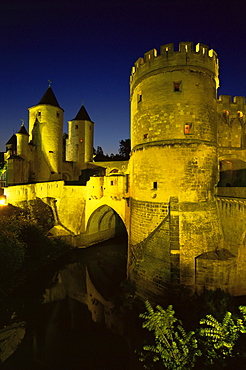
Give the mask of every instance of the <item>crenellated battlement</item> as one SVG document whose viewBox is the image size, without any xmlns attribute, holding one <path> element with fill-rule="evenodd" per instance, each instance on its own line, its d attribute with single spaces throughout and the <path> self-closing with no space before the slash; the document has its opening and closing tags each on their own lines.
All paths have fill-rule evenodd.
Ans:
<svg viewBox="0 0 246 370">
<path fill-rule="evenodd" d="M 228 95 L 221 95 L 217 101 L 218 111 L 220 113 L 223 111 L 228 111 L 228 114 L 235 114 L 239 112 L 243 112 L 245 115 L 246 111 L 246 106 L 245 97 L 241 96 L 236 96 L 233 98 L 232 96 Z"/>
<path fill-rule="evenodd" d="M 137 60 L 132 68 L 130 79 L 130 83 L 134 83 L 139 78 L 146 74 L 159 69 L 171 67 L 179 68 L 183 66 L 189 66 L 197 68 L 203 68 L 209 70 L 218 78 L 218 58 L 216 52 L 212 49 L 205 45 L 200 43 L 196 45 L 194 50 L 192 42 L 180 42 L 178 51 L 174 51 L 174 44 L 172 43 L 166 44 L 161 46 L 159 56 L 156 49 L 153 49 L 145 53 L 143 58 L 142 56 Z"/>
<path fill-rule="evenodd" d="M 233 98 L 229 95 L 221 95 L 217 101 L 217 110 L 218 116 L 217 125 L 218 139 L 218 143 L 220 147 L 228 147 L 244 149 L 246 148 L 245 127 L 245 118 L 246 110 L 245 97 L 241 96 L 237 96 Z"/>
</svg>

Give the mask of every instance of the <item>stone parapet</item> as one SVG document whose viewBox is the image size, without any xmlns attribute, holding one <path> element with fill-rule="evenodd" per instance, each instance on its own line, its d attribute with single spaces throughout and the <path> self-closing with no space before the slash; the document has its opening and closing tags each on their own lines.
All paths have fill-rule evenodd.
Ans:
<svg viewBox="0 0 246 370">
<path fill-rule="evenodd" d="M 216 190 L 216 195 L 219 197 L 237 198 L 244 199 L 246 202 L 246 187 L 217 187 Z"/>
<path fill-rule="evenodd" d="M 153 49 L 145 53 L 144 57 L 140 57 L 135 63 L 132 69 L 130 80 L 131 85 L 135 85 L 138 79 L 147 74 L 153 72 L 162 68 L 174 68 L 176 69 L 182 66 L 188 66 L 198 68 L 198 66 L 205 69 L 213 72 L 218 80 L 218 59 L 216 52 L 205 45 L 198 43 L 194 51 L 193 42 L 180 42 L 178 51 L 174 50 L 174 43 L 165 44 L 160 47 L 160 53 L 158 56 L 157 50 Z"/>
</svg>

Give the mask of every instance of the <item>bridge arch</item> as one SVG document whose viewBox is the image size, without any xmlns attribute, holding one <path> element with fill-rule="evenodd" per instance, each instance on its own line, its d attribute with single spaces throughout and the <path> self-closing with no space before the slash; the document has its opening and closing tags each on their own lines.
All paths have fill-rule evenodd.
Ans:
<svg viewBox="0 0 246 370">
<path fill-rule="evenodd" d="M 227 160 L 232 161 L 240 161 L 245 162 L 245 156 L 244 156 L 239 153 L 235 153 L 237 154 L 224 154 L 219 156 L 219 161 Z"/>
<path fill-rule="evenodd" d="M 120 216 L 113 208 L 106 204 L 103 204 L 94 210 L 91 214 L 87 221 L 86 234 L 88 238 L 96 241 L 97 242 L 109 239 L 122 234 L 127 235 L 127 231 L 124 222 Z"/>
<path fill-rule="evenodd" d="M 235 157 L 236 156 L 227 155 L 229 156 L 224 156 L 220 158 L 220 179 L 218 185 L 219 187 L 223 187 L 227 186 L 230 187 L 245 187 L 246 185 L 246 163 L 245 158 Z"/>
</svg>

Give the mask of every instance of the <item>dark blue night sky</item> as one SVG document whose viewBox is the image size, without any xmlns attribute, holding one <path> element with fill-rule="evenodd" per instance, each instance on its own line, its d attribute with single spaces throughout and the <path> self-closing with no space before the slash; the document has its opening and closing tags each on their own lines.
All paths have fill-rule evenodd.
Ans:
<svg viewBox="0 0 246 370">
<path fill-rule="evenodd" d="M 20 119 L 25 119 L 27 127 L 28 117 L 27 108 L 37 104 L 48 86 L 48 78 L 52 81 L 52 88 L 60 105 L 65 110 L 64 133 L 67 129 L 67 121 L 75 117 L 83 102 L 95 125 L 95 147 L 101 145 L 105 153 L 117 153 L 119 140 L 129 138 L 129 77 L 132 66 L 136 60 L 146 52 L 163 44 L 174 42 L 177 50 L 179 41 L 191 41 L 204 43 L 217 52 L 220 60 L 220 85 L 219 94 L 246 96 L 246 0 L 237 1 L 215 0 L 124 0 L 48 0 L 0 0 L 0 71 L 1 75 L 0 86 L 0 151 L 5 151 L 5 144 L 13 133 L 17 132 L 21 124 Z"/>
</svg>

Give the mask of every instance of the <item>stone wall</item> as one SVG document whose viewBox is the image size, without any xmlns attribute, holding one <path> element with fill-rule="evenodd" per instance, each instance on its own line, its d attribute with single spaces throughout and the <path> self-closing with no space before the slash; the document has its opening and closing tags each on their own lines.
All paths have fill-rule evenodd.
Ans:
<svg viewBox="0 0 246 370">
<path fill-rule="evenodd" d="M 236 258 L 236 267 L 233 271 L 233 275 L 235 282 L 233 292 L 234 295 L 242 295 L 246 294 L 246 247 L 245 249 L 246 241 L 245 237 L 246 233 L 245 225 L 246 213 L 246 203 L 245 198 L 239 198 L 229 197 L 227 193 L 227 197 L 218 196 L 217 199 L 220 215 L 220 219 L 222 227 L 225 242 L 225 246 Z M 239 194 L 246 189 L 235 188 L 230 188 L 233 194 L 236 189 L 237 189 Z M 222 188 L 225 189 L 229 192 L 229 188 Z"/>
<path fill-rule="evenodd" d="M 201 293 L 204 287 L 211 290 L 220 289 L 226 291 L 231 294 L 235 294 L 236 280 L 236 276 L 235 272 L 237 269 L 236 258 L 231 253 L 224 249 L 216 251 L 202 254 L 196 258 L 195 264 L 196 274 L 196 292 Z"/>
<path fill-rule="evenodd" d="M 7 202 L 18 207 L 25 207 L 28 202 L 38 199 L 43 202 L 48 204 L 53 211 L 54 223 L 54 227 L 50 230 L 50 234 L 54 236 L 62 236 L 72 244 L 76 246 L 85 246 L 114 237 L 121 229 L 122 232 L 124 223 L 129 232 L 129 210 L 128 201 L 125 197 L 125 176 L 111 176 L 106 178 L 98 177 L 93 177 L 87 182 L 88 186 L 79 186 L 65 185 L 63 181 L 48 182 L 24 185 L 10 186 L 4 189 L 5 194 L 7 197 Z M 113 181 L 113 186 L 110 182 Z"/>
<path fill-rule="evenodd" d="M 133 245 L 140 243 L 142 241 L 148 237 L 150 233 L 154 231 L 167 215 L 168 214 L 169 204 L 167 203 L 147 202 L 131 199 L 131 241 Z"/>
<path fill-rule="evenodd" d="M 167 215 L 160 224 L 145 240 L 138 244 L 129 246 L 129 263 L 128 270 L 130 279 L 136 283 L 137 293 L 142 299 L 148 299 L 156 303 L 156 297 L 160 297 L 158 303 L 165 298 L 165 291 L 170 286 L 171 272 L 170 236 L 170 229 L 169 216 Z"/>
<path fill-rule="evenodd" d="M 190 287 L 195 286 L 195 276 L 196 272 L 195 267 L 195 258 L 201 254 L 206 252 L 210 252 L 223 247 L 223 235 L 220 223 L 220 217 L 217 208 L 216 202 L 186 203 L 184 202 L 179 204 L 179 215 L 180 233 L 179 237 L 180 241 L 180 282 Z"/>
<path fill-rule="evenodd" d="M 237 96 L 232 99 L 232 97 L 228 95 L 221 95 L 217 102 L 218 122 L 218 143 L 220 147 L 235 148 L 246 148 L 246 142 L 245 138 L 246 133 L 245 128 L 245 114 L 246 110 L 245 97 L 241 97 Z"/>
<path fill-rule="evenodd" d="M 242 244 L 245 233 L 246 200 L 244 199 L 230 197 L 226 198 L 221 196 L 217 197 L 217 201 L 219 209 L 220 215 L 220 220 L 222 227 L 226 247 L 230 250 L 232 254 L 237 255 L 240 244 Z"/>
<path fill-rule="evenodd" d="M 157 202 L 168 202 L 170 197 L 178 196 L 180 201 L 205 201 L 212 198 L 214 190 L 214 186 L 218 181 L 217 175 L 216 150 L 215 146 L 188 140 L 183 141 L 157 142 L 153 144 L 144 145 L 135 149 L 130 161 L 131 175 L 130 180 L 131 196 L 135 199 Z"/>
</svg>

